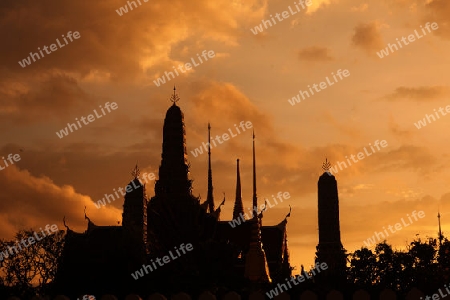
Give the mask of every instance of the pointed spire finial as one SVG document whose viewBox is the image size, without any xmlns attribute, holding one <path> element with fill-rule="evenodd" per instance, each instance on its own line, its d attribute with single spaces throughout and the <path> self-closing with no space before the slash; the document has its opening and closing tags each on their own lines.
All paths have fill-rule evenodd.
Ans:
<svg viewBox="0 0 450 300">
<path fill-rule="evenodd" d="M 135 180 L 136 179 L 139 178 L 140 172 L 137 162 L 136 165 L 134 169 L 132 170 L 131 174 Z"/>
<path fill-rule="evenodd" d="M 180 100 L 179 96 L 176 93 L 176 88 L 174 84 L 174 89 L 172 90 L 174 90 L 173 94 L 170 99 L 170 101 L 174 102 L 173 103 L 173 105 L 176 105 L 176 102 Z"/>
<path fill-rule="evenodd" d="M 325 172 L 329 172 L 329 170 L 331 166 L 330 162 L 326 159 L 328 158 L 325 159 L 327 160 L 323 163 L 322 168 Z"/>
</svg>

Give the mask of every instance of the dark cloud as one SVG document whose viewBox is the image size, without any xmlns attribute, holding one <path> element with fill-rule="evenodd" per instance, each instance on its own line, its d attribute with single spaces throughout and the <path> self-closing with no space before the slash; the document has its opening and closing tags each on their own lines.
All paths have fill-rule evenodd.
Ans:
<svg viewBox="0 0 450 300">
<path fill-rule="evenodd" d="M 410 87 L 406 87 L 403 86 L 396 88 L 394 92 L 390 94 L 385 96 L 386 99 L 390 101 L 396 101 L 402 99 L 408 99 L 413 101 L 422 102 L 428 102 L 431 100 L 435 100 L 448 95 L 448 90 L 449 90 L 447 86 L 432 86 Z"/>
<path fill-rule="evenodd" d="M 11 82 L 3 82 L 0 86 L 0 97 L 2 100 L 0 103 L 0 115 L 1 123 L 9 123 L 25 125 L 37 121 L 47 121 L 50 119 L 59 119 L 66 118 L 74 111 L 82 111 L 85 105 L 91 103 L 95 105 L 97 101 L 80 88 L 77 81 L 73 78 L 62 74 L 57 75 L 51 75 L 27 87 L 19 84 L 15 85 Z"/>
<path fill-rule="evenodd" d="M 314 46 L 313 46 L 301 49 L 298 53 L 298 57 L 300 60 L 309 61 L 331 61 L 335 59 L 330 55 L 330 49 L 329 49 L 325 47 Z"/>
<path fill-rule="evenodd" d="M 422 21 L 427 22 L 431 22 L 431 23 L 435 22 L 438 24 L 439 28 L 433 31 L 433 33 L 445 39 L 450 39 L 450 22 L 449 18 L 450 14 L 450 2 L 446 0 L 435 0 L 431 1 L 426 1 L 428 2 L 425 6 L 426 10 L 426 14 Z"/>
<path fill-rule="evenodd" d="M 363 23 L 359 24 L 354 28 L 354 32 L 351 39 L 353 45 L 365 51 L 369 54 L 374 54 L 378 50 L 383 47 L 384 43 L 381 35 L 379 31 L 379 27 L 378 22 L 374 21 L 368 23 Z"/>
<path fill-rule="evenodd" d="M 405 142 L 410 141 L 413 134 L 413 132 L 412 130 L 404 129 L 397 123 L 395 121 L 393 117 L 391 116 L 390 115 L 388 124 L 389 128 L 389 131 L 398 139 L 403 142 Z"/>
</svg>

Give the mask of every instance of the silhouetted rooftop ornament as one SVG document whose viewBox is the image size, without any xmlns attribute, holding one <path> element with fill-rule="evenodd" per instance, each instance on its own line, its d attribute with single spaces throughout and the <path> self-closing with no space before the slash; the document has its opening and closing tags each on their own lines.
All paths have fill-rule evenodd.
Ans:
<svg viewBox="0 0 450 300">
<path fill-rule="evenodd" d="M 223 200 L 221 204 L 219 204 L 218 208 L 214 210 L 215 211 L 211 214 L 218 220 L 220 220 L 221 206 L 223 206 L 225 203 L 225 192 L 223 192 L 224 196 Z"/>
<path fill-rule="evenodd" d="M 265 199 L 264 207 L 263 207 L 258 215 L 259 218 L 261 219 L 263 216 L 263 212 L 267 210 L 267 199 Z M 254 207 L 255 211 L 256 210 L 258 209 Z"/>
<path fill-rule="evenodd" d="M 208 206 L 208 199 L 204 201 L 204 202 L 200 204 L 200 206 L 206 213 Z M 200 202 L 200 199 L 199 200 Z"/>
<path fill-rule="evenodd" d="M 326 161 L 323 163 L 322 168 L 325 172 L 329 172 L 329 170 L 331 166 L 330 161 L 329 163 L 326 157 Z"/>
<path fill-rule="evenodd" d="M 86 205 L 84 209 L 84 213 L 85 219 L 89 220 L 87 221 L 90 222 L 91 222 L 89 218 L 88 216 L 87 218 L 86 212 Z"/>
<path fill-rule="evenodd" d="M 65 215 L 63 218 L 63 223 L 67 230 L 70 230 L 68 226 L 66 224 L 65 219 Z"/>
<path fill-rule="evenodd" d="M 170 101 L 174 102 L 173 103 L 173 105 L 176 105 L 176 102 L 180 100 L 179 96 L 176 93 L 176 88 L 174 85 L 174 89 L 172 90 L 174 90 L 173 94 L 170 99 Z"/>
<path fill-rule="evenodd" d="M 138 179 L 140 174 L 140 171 L 138 166 L 136 163 L 136 165 L 132 172 L 131 171 L 131 175 L 132 175 L 134 179 Z"/>
<path fill-rule="evenodd" d="M 285 218 L 286 220 L 289 216 L 290 217 L 292 209 L 290 205 L 289 206 L 290 209 L 289 212 L 286 216 Z"/>
</svg>

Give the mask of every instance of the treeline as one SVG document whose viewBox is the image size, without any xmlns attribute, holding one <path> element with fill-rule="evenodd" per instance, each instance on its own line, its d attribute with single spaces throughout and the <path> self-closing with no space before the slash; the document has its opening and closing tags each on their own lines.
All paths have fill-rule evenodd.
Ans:
<svg viewBox="0 0 450 300">
<path fill-rule="evenodd" d="M 444 237 L 440 246 L 438 239 L 430 238 L 423 240 L 417 238 L 407 246 L 406 251 L 395 250 L 385 241 L 378 243 L 373 251 L 365 247 L 361 249 L 349 254 L 348 258 L 349 264 L 347 271 L 348 277 L 348 283 L 355 288 L 362 288 L 368 291 L 375 290 L 380 290 L 387 288 L 403 294 L 415 287 L 428 294 L 433 294 L 440 288 L 449 283 L 450 267 L 450 242 Z"/>
</svg>

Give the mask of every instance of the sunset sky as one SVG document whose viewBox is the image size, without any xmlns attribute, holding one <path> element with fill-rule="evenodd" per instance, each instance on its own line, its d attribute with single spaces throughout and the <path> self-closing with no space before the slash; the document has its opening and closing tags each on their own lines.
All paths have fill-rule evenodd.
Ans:
<svg viewBox="0 0 450 300">
<path fill-rule="evenodd" d="M 293 0 L 148 1 L 120 16 L 117 11 L 128 3 L 123 0 L 80 1 L 19 1 L 3 0 L 0 5 L 1 66 L 0 71 L 0 157 L 19 153 L 21 160 L 0 171 L 0 238 L 11 239 L 17 230 L 55 224 L 63 230 L 63 215 L 71 229 L 82 232 L 87 226 L 83 211 L 87 205 L 87 214 L 97 225 L 116 225 L 121 218 L 123 198 L 98 210 L 93 204 L 104 195 L 128 184 L 132 178 L 130 173 L 137 161 L 142 172 L 157 172 L 161 158 L 163 122 L 175 84 L 185 119 L 188 156 L 195 195 L 206 200 L 207 176 L 207 154 L 195 156 L 190 152 L 207 141 L 207 123 L 211 123 L 212 136 L 221 135 L 242 121 L 252 121 L 256 136 L 258 198 L 260 203 L 278 192 L 289 192 L 292 197 L 264 213 L 263 225 L 276 225 L 293 207 L 288 223 L 288 236 L 292 266 L 313 264 L 318 237 L 317 183 L 325 157 L 333 164 L 362 151 L 377 140 L 386 140 L 387 146 L 337 173 L 342 243 L 349 253 L 356 250 L 377 231 L 399 222 L 415 211 L 423 210 L 426 216 L 386 238 L 395 249 L 402 249 L 416 237 L 437 237 L 437 213 L 440 208 L 444 235 L 450 234 L 450 205 L 448 131 L 450 116 L 442 116 L 419 130 L 414 123 L 450 104 L 450 0 L 312 0 L 312 5 L 297 10 Z M 220 220 L 231 220 L 236 182 L 236 158 L 240 159 L 244 207 L 251 207 L 252 133 L 248 130 L 212 149 L 213 178 L 216 207 L 227 193 Z M 117 102 L 117 108 L 61 139 L 55 134 L 77 118 L 86 117 L 107 102 Z M 288 102 L 302 90 L 331 78 L 340 69 L 351 74 L 293 106 Z M 182 64 L 194 61 L 204 51 L 214 51 L 215 56 L 159 86 L 153 81 Z M 416 31 L 423 36 L 382 58 L 376 53 Z M 19 64 L 32 53 L 56 43 L 57 38 L 64 46 L 23 67 Z M 251 29 L 287 10 L 287 18 L 255 35 Z M 69 32 L 79 32 L 79 38 L 64 43 L 62 38 Z M 423 34 L 426 22 L 437 23 L 438 29 Z M 154 182 L 148 182 L 147 195 L 154 196 Z"/>
</svg>

